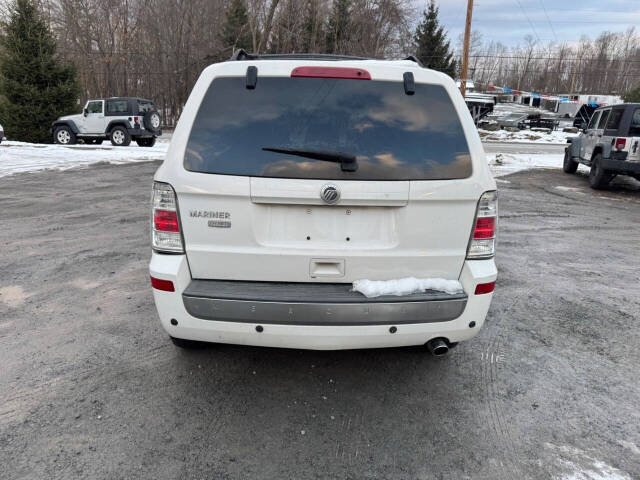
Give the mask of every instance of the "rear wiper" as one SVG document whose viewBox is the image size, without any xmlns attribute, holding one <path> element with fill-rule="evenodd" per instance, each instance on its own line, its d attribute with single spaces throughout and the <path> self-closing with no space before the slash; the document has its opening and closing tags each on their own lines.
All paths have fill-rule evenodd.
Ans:
<svg viewBox="0 0 640 480">
<path fill-rule="evenodd" d="M 347 172 L 355 172 L 358 167 L 356 156 L 348 153 L 331 151 L 307 149 L 303 150 L 290 148 L 272 147 L 263 147 L 262 150 L 271 152 L 288 154 L 312 159 L 337 163 L 341 163 L 341 170 Z"/>
</svg>

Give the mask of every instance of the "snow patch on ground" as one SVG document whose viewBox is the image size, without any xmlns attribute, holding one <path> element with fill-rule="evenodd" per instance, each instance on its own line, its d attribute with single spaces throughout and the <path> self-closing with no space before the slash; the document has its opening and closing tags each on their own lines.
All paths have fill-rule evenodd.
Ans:
<svg viewBox="0 0 640 480">
<path fill-rule="evenodd" d="M 630 450 L 636 455 L 640 455 L 640 448 L 633 443 L 625 440 L 619 440 L 619 444 L 626 448 Z"/>
<path fill-rule="evenodd" d="M 365 279 L 361 280 L 357 280 L 353 282 L 353 291 L 357 291 L 370 298 L 386 295 L 402 296 L 429 290 L 441 291 L 449 294 L 462 293 L 463 291 L 462 285 L 456 280 L 447 280 L 439 278 L 430 278 L 420 279 L 412 277 L 397 279 L 382 281 L 373 281 Z"/>
<path fill-rule="evenodd" d="M 0 144 L 0 177 L 22 172 L 29 172 L 49 169 L 62 170 L 78 167 L 83 167 L 102 162 L 114 164 L 120 164 L 164 159 L 170 142 L 161 139 L 152 148 L 140 147 L 134 144 L 128 147 L 115 147 L 107 142 L 100 146 L 90 145 L 74 145 L 68 146 L 7 141 Z M 494 176 L 498 177 L 526 169 L 543 168 L 562 168 L 563 154 L 519 154 L 493 153 L 486 156 Z M 581 165 L 580 170 L 589 171 L 585 168 Z"/>
<path fill-rule="evenodd" d="M 580 194 L 585 194 L 579 188 L 575 187 L 559 186 L 554 187 L 560 191 L 569 192 Z"/>
<path fill-rule="evenodd" d="M 164 159 L 169 143 L 164 141 L 158 141 L 154 147 L 139 147 L 134 143 L 127 147 L 115 147 L 106 142 L 101 146 L 91 145 L 71 145 L 67 146 L 51 144 L 36 144 L 12 141 L 4 141 L 0 146 L 0 177 L 22 172 L 26 172 L 49 169 L 64 170 L 71 168 L 85 166 L 102 162 L 117 164 Z"/>
<path fill-rule="evenodd" d="M 561 168 L 563 161 L 563 154 L 510 154 L 496 153 L 494 154 L 487 154 L 487 160 L 494 176 L 497 177 L 517 172 L 521 170 L 539 168 Z"/>
<path fill-rule="evenodd" d="M 564 154 L 517 154 L 497 153 L 485 154 L 494 177 L 498 177 L 524 170 L 542 168 L 562 168 Z M 580 165 L 579 170 L 589 172 L 586 167 Z"/>
<path fill-rule="evenodd" d="M 560 469 L 567 472 L 554 476 L 554 480 L 632 480 L 630 476 L 624 472 L 611 466 L 606 463 L 591 456 L 582 450 L 569 446 L 559 446 L 548 443 L 544 446 L 555 451 L 560 455 L 557 461 Z"/>
<path fill-rule="evenodd" d="M 578 133 L 567 133 L 560 130 L 556 130 L 551 132 L 542 132 L 527 130 L 523 130 L 516 132 L 511 132 L 504 130 L 490 131 L 479 129 L 478 131 L 482 141 L 489 142 L 502 142 L 525 143 L 565 144 L 567 143 L 567 139 L 578 136 Z"/>
</svg>

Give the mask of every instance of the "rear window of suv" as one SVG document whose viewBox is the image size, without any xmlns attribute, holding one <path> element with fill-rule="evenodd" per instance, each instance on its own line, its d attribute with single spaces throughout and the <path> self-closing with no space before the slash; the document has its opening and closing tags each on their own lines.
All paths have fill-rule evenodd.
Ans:
<svg viewBox="0 0 640 480">
<path fill-rule="evenodd" d="M 141 100 L 138 100 L 138 110 L 140 114 L 144 114 L 148 112 L 149 111 L 151 111 L 155 110 L 155 106 L 154 106 L 153 102 Z"/>
<path fill-rule="evenodd" d="M 640 108 L 634 111 L 632 117 L 630 124 L 629 135 L 630 136 L 640 136 Z"/>
<path fill-rule="evenodd" d="M 415 95 L 406 95 L 402 82 L 315 78 L 259 77 L 255 90 L 246 89 L 244 77 L 219 77 L 212 82 L 200 106 L 189 137 L 184 163 L 185 169 L 195 172 L 247 176 L 314 179 L 389 180 L 425 180 L 466 178 L 473 173 L 469 150 L 459 117 L 446 90 L 439 85 L 415 84 Z M 266 149 L 271 149 L 348 154 L 356 157 L 357 170 L 344 172 L 339 162 L 325 161 Z"/>
</svg>

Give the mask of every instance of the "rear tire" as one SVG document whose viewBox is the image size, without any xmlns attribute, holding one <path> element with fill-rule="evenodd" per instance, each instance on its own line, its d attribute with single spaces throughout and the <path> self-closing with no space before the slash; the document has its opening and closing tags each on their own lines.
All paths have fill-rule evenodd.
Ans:
<svg viewBox="0 0 640 480">
<path fill-rule="evenodd" d="M 178 338 L 170 336 L 172 343 L 176 346 L 180 348 L 187 349 L 196 349 L 203 348 L 206 344 L 202 342 Z"/>
<path fill-rule="evenodd" d="M 605 189 L 614 176 L 600 166 L 602 158 L 602 154 L 598 153 L 592 161 L 591 168 L 589 175 L 589 183 L 592 189 Z"/>
<path fill-rule="evenodd" d="M 121 126 L 117 126 L 110 132 L 110 138 L 112 145 L 117 146 L 126 146 L 130 145 L 131 141 L 131 137 L 126 128 Z"/>
<path fill-rule="evenodd" d="M 563 164 L 563 172 L 571 174 L 575 173 L 578 167 L 578 162 L 572 160 L 571 156 L 568 149 L 565 152 L 565 154 Z"/>
<path fill-rule="evenodd" d="M 153 147 L 155 144 L 156 140 L 155 136 L 150 138 L 140 138 L 136 140 L 137 144 L 141 147 Z"/>
<path fill-rule="evenodd" d="M 76 144 L 77 141 L 76 136 L 71 129 L 67 126 L 60 126 L 55 129 L 54 134 L 54 143 L 64 145 L 69 145 Z"/>
</svg>

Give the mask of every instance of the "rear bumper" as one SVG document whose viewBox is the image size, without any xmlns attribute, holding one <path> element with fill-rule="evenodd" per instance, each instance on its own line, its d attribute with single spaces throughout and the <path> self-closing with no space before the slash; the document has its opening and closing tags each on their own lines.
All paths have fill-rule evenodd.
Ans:
<svg viewBox="0 0 640 480">
<path fill-rule="evenodd" d="M 605 169 L 612 172 L 619 173 L 631 173 L 636 174 L 640 173 L 640 162 L 631 162 L 623 160 L 605 159 L 601 159 L 601 166 Z"/>
<path fill-rule="evenodd" d="M 473 295 L 477 284 L 495 281 L 497 273 L 493 259 L 466 261 L 460 279 L 467 295 L 427 297 L 416 296 L 372 301 L 361 297 L 362 301 L 356 302 L 335 297 L 323 297 L 329 301 L 292 301 L 290 297 L 277 302 L 271 297 L 249 292 L 256 300 L 252 301 L 248 298 L 224 298 L 224 285 L 213 283 L 203 285 L 192 281 L 185 255 L 165 255 L 153 253 L 149 271 L 153 277 L 173 281 L 175 292 L 152 290 L 162 325 L 169 335 L 180 338 L 210 342 L 276 347 L 332 350 L 339 349 L 391 347 L 422 345 L 432 338 L 445 337 L 452 343 L 472 338 L 483 325 L 493 294 Z M 323 284 L 310 284 L 321 290 Z M 255 329 L 258 325 L 263 327 L 261 333 Z M 396 326 L 395 332 L 391 333 L 390 326 Z M 172 326 L 171 319 L 178 322 Z"/>
<path fill-rule="evenodd" d="M 128 132 L 133 138 L 133 136 L 145 138 L 143 137 L 158 137 L 162 135 L 162 131 L 160 129 L 157 133 L 152 131 L 141 128 L 128 128 Z"/>
<path fill-rule="evenodd" d="M 232 281 L 193 280 L 183 292 L 182 297 L 185 308 L 190 315 L 200 319 L 262 324 L 337 326 L 360 325 L 393 325 L 413 323 L 428 323 L 450 321 L 460 316 L 464 310 L 467 302 L 467 295 L 463 293 L 453 295 L 436 292 L 411 295 L 403 297 L 389 296 L 369 299 L 357 292 L 351 291 L 351 284 L 311 283 L 245 282 Z"/>
</svg>

